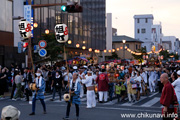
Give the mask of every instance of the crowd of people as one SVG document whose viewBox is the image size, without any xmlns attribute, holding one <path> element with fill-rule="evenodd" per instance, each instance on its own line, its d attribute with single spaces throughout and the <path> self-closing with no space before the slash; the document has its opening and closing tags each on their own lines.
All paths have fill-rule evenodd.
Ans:
<svg viewBox="0 0 180 120">
<path fill-rule="evenodd" d="M 44 100 L 44 94 L 47 93 L 52 94 L 52 98 L 51 101 L 54 101 L 56 92 L 58 92 L 60 102 L 62 100 L 61 96 L 65 93 L 70 93 L 71 95 L 67 105 L 66 117 L 63 119 L 69 119 L 69 114 L 70 108 L 72 103 L 74 103 L 76 108 L 76 115 L 78 120 L 79 114 L 79 109 L 80 99 L 86 96 L 87 98 L 87 108 L 91 108 L 96 107 L 96 98 L 99 103 L 105 103 L 109 101 L 111 103 L 114 98 L 117 98 L 117 102 L 126 102 L 133 103 L 140 100 L 141 96 L 149 95 L 149 92 L 162 92 L 163 84 L 160 79 L 160 76 L 165 73 L 166 73 L 170 82 L 175 87 L 176 95 L 180 103 L 179 88 L 175 86 L 180 86 L 180 84 L 178 76 L 180 76 L 180 71 L 178 74 L 179 66 L 174 64 L 165 65 L 159 68 L 158 69 L 154 67 L 148 68 L 145 66 L 137 66 L 125 65 L 123 69 L 115 64 L 107 66 L 107 65 L 87 65 L 65 66 L 59 66 L 39 65 L 35 66 L 35 75 L 30 68 L 21 69 L 17 66 L 12 65 L 9 69 L 5 67 L 0 67 L 0 99 L 4 99 L 4 92 L 8 91 L 9 87 L 12 87 L 11 95 L 11 99 L 15 101 L 18 99 L 30 101 L 29 96 L 33 96 L 32 101 L 32 113 L 29 115 L 35 115 L 35 105 L 37 98 L 41 101 L 45 115 L 46 113 L 46 106 Z M 29 88 L 30 83 L 36 83 L 38 90 L 34 92 Z"/>
</svg>

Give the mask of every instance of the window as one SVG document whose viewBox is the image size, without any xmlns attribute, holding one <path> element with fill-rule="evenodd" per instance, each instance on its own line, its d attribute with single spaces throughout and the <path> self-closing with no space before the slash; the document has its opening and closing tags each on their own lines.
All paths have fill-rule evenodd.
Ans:
<svg viewBox="0 0 180 120">
<path fill-rule="evenodd" d="M 148 23 L 148 18 L 147 19 L 146 17 L 145 22 Z"/>
<path fill-rule="evenodd" d="M 140 32 L 140 30 L 138 28 L 137 31 L 138 35 Z"/>
<path fill-rule="evenodd" d="M 140 23 L 139 17 L 137 20 L 137 23 Z"/>
<path fill-rule="evenodd" d="M 141 29 L 141 33 L 146 33 L 146 29 L 142 28 L 144 29 Z"/>
<path fill-rule="evenodd" d="M 140 46 L 139 44 L 139 48 L 140 50 Z"/>
<path fill-rule="evenodd" d="M 136 43 L 136 49 L 138 49 L 138 45 Z"/>
<path fill-rule="evenodd" d="M 152 33 L 156 33 L 156 28 L 152 28 Z"/>
<path fill-rule="evenodd" d="M 129 48 L 129 44 L 126 44 L 126 47 Z"/>
</svg>

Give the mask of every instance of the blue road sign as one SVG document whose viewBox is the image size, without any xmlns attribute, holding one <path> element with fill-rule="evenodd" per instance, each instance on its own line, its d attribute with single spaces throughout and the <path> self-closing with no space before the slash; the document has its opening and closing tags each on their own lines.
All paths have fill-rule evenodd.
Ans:
<svg viewBox="0 0 180 120">
<path fill-rule="evenodd" d="M 39 50 L 39 54 L 41 57 L 45 57 L 47 55 L 47 51 L 45 49 L 41 49 Z"/>
</svg>

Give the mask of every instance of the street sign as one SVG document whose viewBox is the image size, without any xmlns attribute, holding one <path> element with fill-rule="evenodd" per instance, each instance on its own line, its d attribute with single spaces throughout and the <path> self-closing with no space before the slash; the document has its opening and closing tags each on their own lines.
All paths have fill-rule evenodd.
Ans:
<svg viewBox="0 0 180 120">
<path fill-rule="evenodd" d="M 24 5 L 24 20 L 25 18 L 27 22 L 28 21 L 30 24 L 31 22 L 31 5 Z"/>
<path fill-rule="evenodd" d="M 34 45 L 34 53 L 37 53 L 39 49 L 39 45 Z"/>
<path fill-rule="evenodd" d="M 47 51 L 45 49 L 41 49 L 39 50 L 39 54 L 41 57 L 45 57 L 47 55 Z"/>
<path fill-rule="evenodd" d="M 45 48 L 47 46 L 47 42 L 44 40 L 40 40 L 38 44 L 40 48 Z"/>
<path fill-rule="evenodd" d="M 22 46 L 21 42 L 18 42 L 18 53 L 21 53 L 22 51 Z"/>
<path fill-rule="evenodd" d="M 68 29 L 66 24 L 58 24 L 55 26 L 55 30 L 56 40 L 60 43 L 65 43 L 68 39 Z"/>
</svg>

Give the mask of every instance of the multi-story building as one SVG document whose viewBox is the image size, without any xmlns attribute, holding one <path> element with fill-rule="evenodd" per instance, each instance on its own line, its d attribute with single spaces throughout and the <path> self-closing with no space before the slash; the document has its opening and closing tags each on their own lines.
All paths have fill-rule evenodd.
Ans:
<svg viewBox="0 0 180 120">
<path fill-rule="evenodd" d="M 38 26 L 39 27 L 34 30 L 34 37 L 35 41 L 39 40 L 36 38 L 41 37 L 42 33 L 44 33 L 45 29 L 48 29 L 53 32 L 54 30 L 55 25 L 59 23 L 63 23 L 67 25 L 68 27 L 69 34 L 69 38 L 72 42 L 72 44 L 67 46 L 72 48 L 70 49 L 76 48 L 76 44 L 80 44 L 80 48 L 85 45 L 87 50 L 89 48 L 103 50 L 106 48 L 106 25 L 105 27 L 106 13 L 105 9 L 106 4 L 105 0 L 98 0 L 94 1 L 84 0 L 78 0 L 83 8 L 83 12 L 81 13 L 72 13 L 62 12 L 59 6 L 46 7 L 36 8 L 34 10 L 34 22 L 38 22 Z M 60 3 L 64 3 L 68 1 L 63 0 L 34 0 L 34 4 L 45 4 Z"/>
<path fill-rule="evenodd" d="M 107 50 L 111 50 L 112 48 L 112 13 L 107 13 L 107 15 L 106 19 L 107 17 L 106 22 L 106 44 L 107 42 L 106 47 Z"/>
<path fill-rule="evenodd" d="M 152 46 L 154 45 L 156 46 L 156 50 L 159 50 L 161 48 L 162 42 L 162 28 L 161 23 L 157 24 L 153 24 L 153 22 L 154 18 L 152 14 L 149 14 L 145 15 L 136 15 L 134 16 L 135 28 L 135 39 L 137 39 L 142 41 L 145 43 L 142 43 L 142 47 L 146 47 L 147 52 L 148 51 L 151 51 Z"/>
<path fill-rule="evenodd" d="M 179 51 L 177 51 L 178 49 L 178 44 L 176 42 L 177 38 L 174 36 L 164 36 L 162 39 L 163 48 L 167 50 L 169 50 L 170 53 L 175 53 Z"/>
<path fill-rule="evenodd" d="M 15 63 L 15 65 L 21 65 L 24 61 L 24 55 L 22 54 L 18 54 L 17 45 L 14 44 L 14 36 L 17 35 L 13 33 L 15 32 L 19 32 L 18 28 L 17 30 L 13 29 L 14 27 L 13 17 L 15 13 L 12 11 L 14 11 L 13 7 L 15 2 L 17 2 L 18 1 L 6 0 L 1 0 L 0 9 L 1 13 L 0 11 L 0 37 L 1 35 L 0 44 L 0 65 L 8 67 L 10 67 L 11 62 L 12 63 Z M 17 7 L 19 6 L 14 6 Z M 23 5 L 23 2 L 22 3 Z"/>
</svg>

